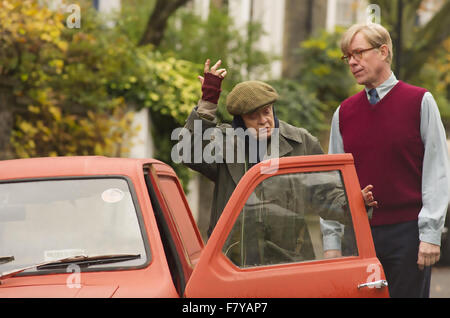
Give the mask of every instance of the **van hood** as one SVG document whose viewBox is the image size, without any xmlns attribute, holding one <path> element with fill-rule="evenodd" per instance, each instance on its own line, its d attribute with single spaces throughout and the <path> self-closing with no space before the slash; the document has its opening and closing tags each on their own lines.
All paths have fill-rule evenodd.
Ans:
<svg viewBox="0 0 450 318">
<path fill-rule="evenodd" d="M 13 286 L 0 286 L 0 298 L 92 298 L 111 298 L 118 288 L 118 285 L 102 285 L 100 286 L 80 285 L 78 289 L 76 286 L 60 285 L 47 285 Z"/>
</svg>

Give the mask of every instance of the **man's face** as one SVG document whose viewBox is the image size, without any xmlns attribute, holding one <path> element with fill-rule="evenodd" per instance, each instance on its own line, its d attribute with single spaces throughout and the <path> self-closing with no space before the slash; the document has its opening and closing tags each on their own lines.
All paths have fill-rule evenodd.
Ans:
<svg viewBox="0 0 450 318">
<path fill-rule="evenodd" d="M 387 53 L 387 46 L 383 45 L 379 49 L 377 48 L 363 52 L 360 58 L 353 56 L 350 57 L 348 61 L 350 69 L 358 84 L 363 85 L 369 88 L 373 88 L 376 87 L 384 70 L 389 66 L 385 61 Z M 365 38 L 362 33 L 357 33 L 354 37 L 346 54 L 368 49 L 372 47 Z"/>
<path fill-rule="evenodd" d="M 274 120 L 273 109 L 272 105 L 268 105 L 260 108 L 251 113 L 242 115 L 241 116 L 247 128 L 251 128 L 255 129 L 257 134 L 256 138 L 270 138 L 271 134 L 272 134 L 272 130 L 275 126 Z"/>
</svg>

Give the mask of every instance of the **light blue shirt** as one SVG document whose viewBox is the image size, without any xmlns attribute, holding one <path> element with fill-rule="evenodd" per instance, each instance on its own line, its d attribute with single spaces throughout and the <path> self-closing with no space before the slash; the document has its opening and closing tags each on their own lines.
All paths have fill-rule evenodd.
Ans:
<svg viewBox="0 0 450 318">
<path fill-rule="evenodd" d="M 431 93 L 426 92 L 423 97 L 421 105 L 421 121 L 420 126 L 421 138 L 425 149 L 423 161 L 422 182 L 422 199 L 423 205 L 418 217 L 419 233 L 419 240 L 425 242 L 440 245 L 441 239 L 441 233 L 443 228 L 448 205 L 450 197 L 449 192 L 450 187 L 449 178 L 449 171 L 448 150 L 445 131 L 441 119 L 438 107 Z M 324 250 L 335 249 L 340 249 L 340 238 L 343 232 L 343 226 L 334 221 L 321 220 L 321 227 L 323 235 Z M 343 142 L 339 127 L 339 106 L 333 116 L 331 127 L 329 146 L 329 154 L 333 154 L 344 153 L 344 149 Z M 376 89 L 381 101 L 398 82 L 393 72 L 390 77 Z M 369 89 L 365 88 L 368 99 L 370 97 L 368 94 Z"/>
</svg>

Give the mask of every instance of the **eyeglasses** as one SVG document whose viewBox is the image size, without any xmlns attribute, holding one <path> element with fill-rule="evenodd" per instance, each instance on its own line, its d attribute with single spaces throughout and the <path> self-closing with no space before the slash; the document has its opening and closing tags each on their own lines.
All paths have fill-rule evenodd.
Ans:
<svg viewBox="0 0 450 318">
<path fill-rule="evenodd" d="M 359 50 L 355 50 L 350 53 L 347 53 L 347 55 L 342 56 L 341 59 L 348 64 L 349 64 L 350 58 L 353 57 L 356 61 L 360 61 L 362 59 L 363 55 L 363 53 L 371 50 L 380 48 L 382 46 L 376 46 L 378 47 L 373 47 L 366 49 Z"/>
</svg>

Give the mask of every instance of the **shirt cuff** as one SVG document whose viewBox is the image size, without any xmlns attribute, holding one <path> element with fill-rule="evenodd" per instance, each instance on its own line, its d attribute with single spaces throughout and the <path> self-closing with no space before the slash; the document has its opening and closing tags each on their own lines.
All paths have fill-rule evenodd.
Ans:
<svg viewBox="0 0 450 318">
<path fill-rule="evenodd" d="M 323 249 L 324 251 L 331 250 L 341 250 L 341 238 L 337 234 L 335 235 L 329 235 L 323 236 Z"/>
<path fill-rule="evenodd" d="M 441 225 L 442 222 L 439 222 L 434 220 L 430 218 L 424 218 L 419 216 L 419 222 L 418 220 L 419 230 L 419 239 L 420 241 L 437 245 L 441 246 L 441 239 L 443 224 Z"/>
</svg>

